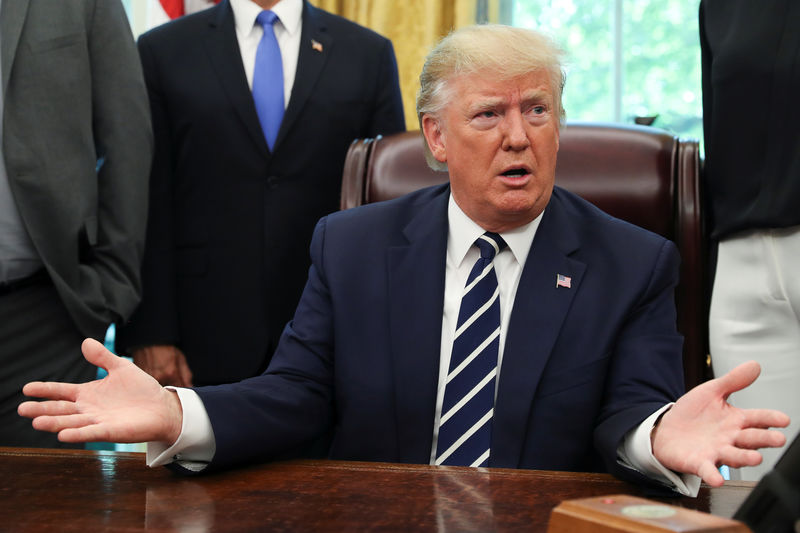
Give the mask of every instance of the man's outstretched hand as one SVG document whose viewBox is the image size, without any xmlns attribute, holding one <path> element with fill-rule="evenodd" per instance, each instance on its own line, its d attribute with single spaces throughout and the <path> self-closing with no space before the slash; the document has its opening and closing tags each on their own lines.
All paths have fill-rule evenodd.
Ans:
<svg viewBox="0 0 800 533">
<path fill-rule="evenodd" d="M 81 384 L 74 384 L 55 382 L 31 382 L 24 386 L 23 392 L 26 396 L 45 399 L 42 401 L 28 401 L 19 405 L 18 410 L 19 415 L 33 419 L 32 424 L 35 429 L 57 433 L 62 442 L 83 442 L 98 441 L 131 443 L 153 441 L 171 444 L 179 437 L 182 421 L 182 410 L 176 393 L 161 387 L 156 380 L 128 360 L 115 356 L 100 343 L 92 339 L 86 339 L 80 347 L 87 361 L 108 371 L 108 376 L 103 379 Z"/>
<path fill-rule="evenodd" d="M 760 367 L 754 360 L 738 366 L 725 375 L 699 385 L 682 396 L 663 416 L 651 435 L 654 456 L 666 467 L 677 472 L 699 475 L 703 481 L 714 487 L 721 486 L 724 481 L 717 467 L 724 464 L 734 468 L 757 465 L 763 460 L 757 449 L 764 447 L 779 447 L 785 444 L 786 438 L 781 432 L 768 429 L 772 427 L 787 427 L 790 421 L 787 415 L 779 411 L 767 409 L 739 409 L 727 403 L 729 395 L 750 385 L 759 375 Z"/>
</svg>

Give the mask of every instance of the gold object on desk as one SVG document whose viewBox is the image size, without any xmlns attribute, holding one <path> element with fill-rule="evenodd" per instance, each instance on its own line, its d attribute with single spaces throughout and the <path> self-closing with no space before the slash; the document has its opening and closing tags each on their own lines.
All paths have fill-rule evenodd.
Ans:
<svg viewBox="0 0 800 533">
<path fill-rule="evenodd" d="M 570 500 L 561 503 L 552 512 L 547 533 L 675 533 L 679 532 L 692 533 L 749 533 L 750 529 L 741 522 L 690 509 L 674 506 L 643 498 L 622 494 Z"/>
</svg>

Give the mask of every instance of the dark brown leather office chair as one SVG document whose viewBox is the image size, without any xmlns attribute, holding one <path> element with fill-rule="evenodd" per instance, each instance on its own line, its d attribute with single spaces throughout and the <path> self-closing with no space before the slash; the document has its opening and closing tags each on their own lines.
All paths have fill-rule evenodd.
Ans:
<svg viewBox="0 0 800 533">
<path fill-rule="evenodd" d="M 592 123 L 570 123 L 562 128 L 556 173 L 556 184 L 581 196 L 610 214 L 664 236 L 677 244 L 682 258 L 681 279 L 676 291 L 679 330 L 684 336 L 684 366 L 687 389 L 707 379 L 710 373 L 707 362 L 707 238 L 704 227 L 698 142 L 691 140 L 682 140 L 667 132 L 656 128 Z M 421 132 L 413 131 L 372 139 L 360 139 L 353 142 L 348 152 L 344 169 L 341 204 L 342 209 L 393 198 L 426 186 L 446 182 L 447 173 L 432 171 L 424 160 Z"/>
</svg>

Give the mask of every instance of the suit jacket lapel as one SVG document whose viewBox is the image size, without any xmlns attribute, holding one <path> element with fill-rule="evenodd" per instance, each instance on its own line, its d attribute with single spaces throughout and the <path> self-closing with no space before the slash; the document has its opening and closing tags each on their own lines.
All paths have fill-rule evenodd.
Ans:
<svg viewBox="0 0 800 533">
<path fill-rule="evenodd" d="M 287 136 L 288 132 L 299 117 L 309 97 L 312 93 L 317 79 L 318 79 L 334 45 L 334 40 L 327 32 L 327 28 L 319 15 L 319 11 L 308 3 L 304 2 L 302 22 L 301 38 L 296 75 L 287 109 L 284 115 L 275 145 L 280 145 L 283 139 Z M 321 46 L 313 45 L 314 41 Z"/>
<path fill-rule="evenodd" d="M 251 92 L 248 85 L 235 32 L 235 22 L 232 10 L 227 0 L 207 10 L 208 18 L 208 30 L 204 36 L 204 44 L 210 60 L 219 81 L 230 100 L 237 114 L 242 121 L 246 130 L 260 152 L 266 157 L 269 152 L 258 118 Z"/>
<path fill-rule="evenodd" d="M 29 0 L 5 0 L 0 7 L 0 47 L 2 67 L 2 94 L 6 95 L 11 71 L 19 40 L 26 16 L 29 4 Z"/>
<path fill-rule="evenodd" d="M 520 280 L 506 338 L 493 423 L 492 448 L 490 466 L 518 468 L 527 430 L 527 426 L 536 390 L 566 315 L 578 290 L 586 265 L 568 256 L 580 246 L 570 221 L 561 208 L 555 193 L 546 210 L 535 237 Z M 559 273 L 571 278 L 571 288 L 556 287 L 556 277 Z"/>
<path fill-rule="evenodd" d="M 447 237 L 447 205 L 450 187 L 444 187 L 434 200 L 421 206 L 404 231 L 408 243 L 387 249 L 389 283 L 388 294 L 389 301 L 390 343 L 393 362 L 399 461 L 428 463 L 431 450 L 440 355 L 442 312 L 444 290 Z"/>
</svg>

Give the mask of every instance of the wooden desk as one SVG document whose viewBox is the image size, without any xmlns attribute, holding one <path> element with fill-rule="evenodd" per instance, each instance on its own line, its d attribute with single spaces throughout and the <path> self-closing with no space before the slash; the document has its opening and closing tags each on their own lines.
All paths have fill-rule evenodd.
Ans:
<svg viewBox="0 0 800 533">
<path fill-rule="evenodd" d="M 552 508 L 565 499 L 617 493 L 647 496 L 635 487 L 607 475 L 499 469 L 483 469 L 327 461 L 297 461 L 266 464 L 208 476 L 182 477 L 162 468 L 146 468 L 143 454 L 129 453 L 0 448 L 0 532 L 74 531 L 278 531 L 545 531 Z M 730 517 L 754 484 L 739 482 L 717 489 L 702 488 L 698 499 L 678 498 L 661 501 Z"/>
</svg>

